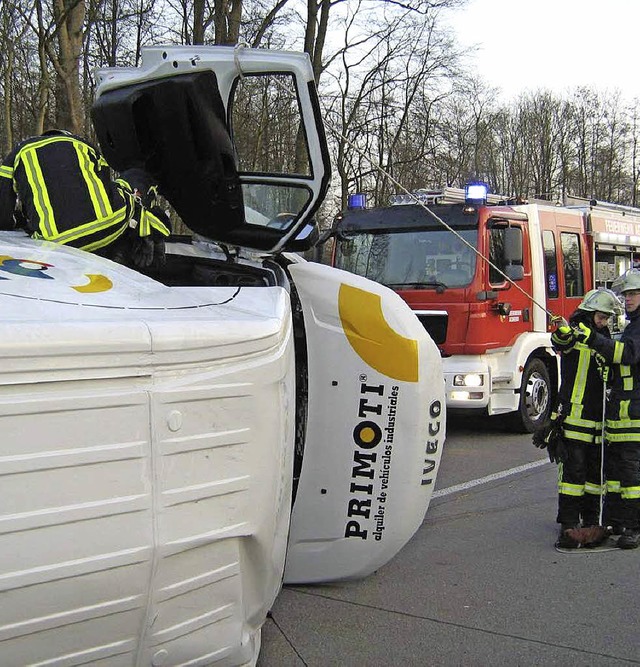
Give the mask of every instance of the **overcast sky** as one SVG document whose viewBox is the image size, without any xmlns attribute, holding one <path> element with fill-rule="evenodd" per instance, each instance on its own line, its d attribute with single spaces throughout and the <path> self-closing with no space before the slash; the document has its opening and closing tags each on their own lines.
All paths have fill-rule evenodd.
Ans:
<svg viewBox="0 0 640 667">
<path fill-rule="evenodd" d="M 603 91 L 618 88 L 628 98 L 640 97 L 640 0 L 469 0 L 466 8 L 449 14 L 451 23 L 461 43 L 466 45 L 479 44 L 474 60 L 479 74 L 491 85 L 501 88 L 505 100 L 525 90 L 534 90 L 545 87 L 560 94 L 577 85 L 590 85 Z"/>
</svg>

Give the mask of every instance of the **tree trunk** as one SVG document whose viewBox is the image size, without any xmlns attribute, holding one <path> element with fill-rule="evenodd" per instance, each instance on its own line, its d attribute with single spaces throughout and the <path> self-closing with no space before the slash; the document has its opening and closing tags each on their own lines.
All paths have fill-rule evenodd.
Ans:
<svg viewBox="0 0 640 667">
<path fill-rule="evenodd" d="M 56 122 L 59 127 L 81 134 L 84 127 L 84 111 L 80 86 L 80 61 L 84 39 L 83 28 L 85 13 L 85 7 L 84 0 L 54 0 L 54 15 L 57 25 L 58 52 L 56 70 L 57 75 L 56 90 Z"/>
</svg>

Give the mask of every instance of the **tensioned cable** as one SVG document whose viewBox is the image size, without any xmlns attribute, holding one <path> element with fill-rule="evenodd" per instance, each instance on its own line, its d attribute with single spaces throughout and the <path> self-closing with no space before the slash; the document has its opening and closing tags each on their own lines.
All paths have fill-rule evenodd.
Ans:
<svg viewBox="0 0 640 667">
<path fill-rule="evenodd" d="M 457 232 L 417 197 L 400 183 L 382 167 L 374 162 L 370 157 L 343 134 L 329 124 L 324 124 L 333 136 L 341 139 L 358 154 L 375 170 L 387 178 L 397 187 L 420 206 L 441 225 L 454 235 L 466 246 L 502 276 L 509 283 L 541 309 L 551 318 L 557 317 L 525 290 L 518 285 L 488 258 Z M 274 79 L 275 84 L 288 94 L 292 95 L 291 91 L 279 79 Z M 238 56 L 242 47 L 234 51 L 234 56 L 238 70 L 242 76 L 242 70 Z M 324 116 L 328 115 L 325 107 Z"/>
<path fill-rule="evenodd" d="M 348 146 L 357 152 L 370 166 L 388 179 L 405 194 L 409 196 L 413 201 L 421 207 L 440 224 L 453 234 L 465 245 L 502 276 L 519 291 L 552 318 L 556 316 L 531 295 L 508 276 L 488 258 L 441 218 L 425 204 L 419 198 L 416 194 L 411 192 L 406 188 L 382 167 L 376 163 L 350 140 L 339 131 L 329 125 L 329 131 L 336 137 L 346 142 Z"/>
</svg>

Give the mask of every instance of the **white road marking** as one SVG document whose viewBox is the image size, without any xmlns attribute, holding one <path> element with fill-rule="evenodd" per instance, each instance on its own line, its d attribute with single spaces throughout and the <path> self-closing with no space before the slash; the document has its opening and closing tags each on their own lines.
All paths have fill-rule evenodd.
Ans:
<svg viewBox="0 0 640 667">
<path fill-rule="evenodd" d="M 431 498 L 436 498 L 446 496 L 457 492 L 466 490 L 474 487 L 480 485 L 500 479 L 542 466 L 549 464 L 549 460 L 540 460 L 519 466 L 480 478 L 439 490 L 434 491 Z"/>
</svg>

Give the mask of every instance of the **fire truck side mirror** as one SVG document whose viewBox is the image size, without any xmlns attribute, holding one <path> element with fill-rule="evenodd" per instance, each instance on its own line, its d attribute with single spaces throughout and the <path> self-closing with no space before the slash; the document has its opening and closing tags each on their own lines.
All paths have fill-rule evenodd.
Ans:
<svg viewBox="0 0 640 667">
<path fill-rule="evenodd" d="M 522 229 L 519 227 L 509 227 L 504 230 L 504 258 L 507 265 L 515 264 L 516 265 L 521 265 L 523 261 L 523 252 Z"/>
<path fill-rule="evenodd" d="M 524 277 L 524 268 L 522 264 L 508 264 L 504 269 L 504 273 L 510 280 L 515 281 L 521 281 Z"/>
</svg>

